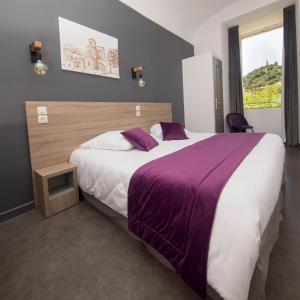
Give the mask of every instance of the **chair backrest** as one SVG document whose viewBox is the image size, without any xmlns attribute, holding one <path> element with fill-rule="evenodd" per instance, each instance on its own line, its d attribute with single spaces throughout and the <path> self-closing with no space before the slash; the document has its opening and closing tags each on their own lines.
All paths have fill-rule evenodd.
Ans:
<svg viewBox="0 0 300 300">
<path fill-rule="evenodd" d="M 248 125 L 248 123 L 246 119 L 242 114 L 238 113 L 231 113 L 227 115 L 227 121 L 230 128 L 238 128 L 244 125 Z"/>
</svg>

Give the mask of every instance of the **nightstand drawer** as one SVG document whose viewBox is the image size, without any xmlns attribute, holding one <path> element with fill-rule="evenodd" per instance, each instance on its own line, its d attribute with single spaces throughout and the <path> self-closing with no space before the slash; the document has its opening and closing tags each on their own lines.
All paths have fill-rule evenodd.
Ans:
<svg viewBox="0 0 300 300">
<path fill-rule="evenodd" d="M 50 195 L 48 200 L 47 205 L 48 206 L 46 210 L 47 212 L 47 217 L 57 213 L 64 210 L 65 209 L 75 205 L 79 202 L 76 196 L 76 192 L 73 187 L 72 189 L 70 186 L 69 190 L 64 190 L 60 192 L 59 191 L 54 194 Z"/>
</svg>

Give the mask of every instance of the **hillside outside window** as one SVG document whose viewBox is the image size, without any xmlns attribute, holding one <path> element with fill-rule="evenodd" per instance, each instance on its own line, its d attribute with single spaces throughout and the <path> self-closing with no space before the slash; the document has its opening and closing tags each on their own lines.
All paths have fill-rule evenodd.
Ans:
<svg viewBox="0 0 300 300">
<path fill-rule="evenodd" d="M 244 106 L 245 109 L 256 109 L 277 108 L 281 108 L 282 102 L 281 90 L 282 86 L 282 68 L 283 34 L 283 28 L 281 27 L 272 30 L 247 37 L 242 39 L 242 56 L 243 78 Z"/>
</svg>

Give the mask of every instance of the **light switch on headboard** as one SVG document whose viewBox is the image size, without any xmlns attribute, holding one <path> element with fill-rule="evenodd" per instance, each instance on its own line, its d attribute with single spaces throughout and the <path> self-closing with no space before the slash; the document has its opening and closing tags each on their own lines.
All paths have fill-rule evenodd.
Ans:
<svg viewBox="0 0 300 300">
<path fill-rule="evenodd" d="M 48 123 L 48 115 L 38 115 L 38 123 L 40 124 L 44 124 Z"/>
<path fill-rule="evenodd" d="M 140 105 L 136 105 L 136 116 L 139 117 L 141 116 L 141 109 Z"/>
<path fill-rule="evenodd" d="M 43 124 L 48 123 L 48 118 L 47 107 L 45 106 L 37 106 L 38 122 L 39 124 Z"/>
<path fill-rule="evenodd" d="M 37 114 L 40 115 L 47 115 L 47 107 L 45 106 L 37 106 Z"/>
</svg>

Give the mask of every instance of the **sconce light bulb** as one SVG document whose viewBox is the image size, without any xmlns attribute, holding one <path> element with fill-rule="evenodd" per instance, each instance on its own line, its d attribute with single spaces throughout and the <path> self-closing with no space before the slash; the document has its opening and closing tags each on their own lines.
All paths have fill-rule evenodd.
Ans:
<svg viewBox="0 0 300 300">
<path fill-rule="evenodd" d="M 48 69 L 47 65 L 46 64 L 41 61 L 43 60 L 37 60 L 37 62 L 33 64 L 33 72 L 39 75 L 45 75 L 47 73 Z"/>
<path fill-rule="evenodd" d="M 140 74 L 138 82 L 138 86 L 141 88 L 145 87 L 146 83 L 143 79 L 142 74 Z"/>
</svg>

